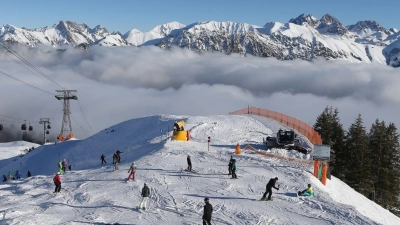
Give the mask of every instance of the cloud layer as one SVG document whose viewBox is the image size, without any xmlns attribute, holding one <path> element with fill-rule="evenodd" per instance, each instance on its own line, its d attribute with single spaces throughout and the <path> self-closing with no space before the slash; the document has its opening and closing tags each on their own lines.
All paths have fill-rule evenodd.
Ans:
<svg viewBox="0 0 400 225">
<path fill-rule="evenodd" d="M 299 119 L 312 125 L 326 106 L 332 106 L 339 109 L 339 116 L 346 130 L 360 112 L 368 129 L 376 118 L 400 125 L 397 113 L 400 108 L 400 95 L 398 70 L 381 64 L 351 63 L 341 60 L 332 61 L 318 60 L 311 62 L 298 60 L 290 61 L 279 61 L 273 58 L 244 57 L 237 55 L 226 55 L 219 53 L 195 53 L 189 50 L 176 48 L 169 50 L 162 50 L 156 47 L 121 47 L 115 48 L 93 47 L 86 53 L 71 49 L 59 54 L 50 48 L 19 49 L 18 53 L 54 81 L 67 89 L 77 90 L 78 101 L 71 100 L 72 121 L 73 131 L 78 138 L 85 138 L 114 124 L 137 117 L 159 114 L 192 115 L 205 115 L 226 114 L 232 111 L 250 106 L 262 108 L 280 112 Z M 37 122 L 41 118 L 51 118 L 54 133 L 59 133 L 62 119 L 62 104 L 52 95 L 0 76 L 0 94 L 7 97 L 1 99 L 0 114 Z M 44 78 L 25 68 L 12 59 L 4 51 L 0 53 L 0 70 L 39 88 L 54 94 L 57 88 Z"/>
</svg>

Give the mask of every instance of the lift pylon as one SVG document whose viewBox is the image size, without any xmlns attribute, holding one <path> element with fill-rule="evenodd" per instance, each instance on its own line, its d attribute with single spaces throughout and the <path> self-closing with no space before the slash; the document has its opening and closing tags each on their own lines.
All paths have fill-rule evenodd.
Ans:
<svg viewBox="0 0 400 225">
<path fill-rule="evenodd" d="M 40 118 L 40 122 L 38 123 L 43 124 L 44 124 L 44 142 L 43 142 L 45 145 L 46 141 L 46 124 L 48 124 L 47 128 L 50 127 L 50 122 L 49 120 L 51 119 L 47 118 Z"/>
<path fill-rule="evenodd" d="M 61 132 L 58 138 L 59 141 L 63 141 L 71 138 L 75 138 L 72 132 L 72 128 L 71 124 L 70 115 L 71 114 L 69 102 L 70 99 L 75 100 L 77 100 L 77 96 L 74 93 L 78 91 L 74 90 L 55 90 L 60 93 L 59 94 L 55 96 L 58 100 L 64 100 L 63 109 L 63 119 L 61 128 Z"/>
</svg>

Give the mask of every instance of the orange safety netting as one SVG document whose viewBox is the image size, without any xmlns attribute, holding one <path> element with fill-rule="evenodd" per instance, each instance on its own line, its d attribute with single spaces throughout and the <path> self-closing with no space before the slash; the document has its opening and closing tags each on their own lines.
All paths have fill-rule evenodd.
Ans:
<svg viewBox="0 0 400 225">
<path fill-rule="evenodd" d="M 253 107 L 250 107 L 228 113 L 231 114 L 251 114 L 265 117 L 273 119 L 283 124 L 296 130 L 303 135 L 308 138 L 309 141 L 313 144 L 322 144 L 322 140 L 320 136 L 312 127 L 305 123 L 295 118 L 276 112 L 265 109 L 257 108 Z"/>
</svg>

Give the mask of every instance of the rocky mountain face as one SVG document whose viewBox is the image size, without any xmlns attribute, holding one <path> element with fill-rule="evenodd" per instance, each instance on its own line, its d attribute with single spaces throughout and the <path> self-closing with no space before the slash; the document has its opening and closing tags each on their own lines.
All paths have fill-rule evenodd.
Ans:
<svg viewBox="0 0 400 225">
<path fill-rule="evenodd" d="M 177 22 L 159 25 L 149 32 L 143 32 L 133 29 L 122 36 L 118 31 L 110 34 L 105 27 L 97 26 L 92 29 L 85 24 L 79 24 L 68 21 L 61 21 L 51 27 L 38 28 L 33 30 L 6 25 L 0 28 L 0 40 L 9 44 L 18 44 L 33 47 L 39 45 L 45 45 L 62 48 L 63 44 L 86 49 L 92 46 L 137 46 L 154 45 L 164 49 L 176 47 L 185 48 L 198 52 L 221 52 L 227 54 L 253 55 L 260 57 L 274 57 L 280 60 L 286 60 L 301 59 L 310 61 L 319 58 L 328 60 L 341 59 L 352 61 L 375 62 L 386 64 L 395 67 L 400 67 L 400 33 L 396 28 L 385 29 L 376 22 L 370 20 L 360 21 L 353 25 L 343 26 L 339 20 L 328 14 L 319 19 L 311 15 L 302 15 L 292 19 L 287 23 L 268 23 L 262 27 L 244 23 L 222 22 L 209 21 L 196 23 L 186 26 Z"/>
</svg>

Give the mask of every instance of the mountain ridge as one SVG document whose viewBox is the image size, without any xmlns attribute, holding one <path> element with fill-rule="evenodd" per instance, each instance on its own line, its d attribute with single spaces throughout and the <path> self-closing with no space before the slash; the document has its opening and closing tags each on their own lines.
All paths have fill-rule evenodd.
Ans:
<svg viewBox="0 0 400 225">
<path fill-rule="evenodd" d="M 286 60 L 301 59 L 311 61 L 318 58 L 323 58 L 327 60 L 341 59 L 353 62 L 380 63 L 395 67 L 400 67 L 400 50 L 397 44 L 391 45 L 400 39 L 400 32 L 395 28 L 386 29 L 374 20 L 359 21 L 352 25 L 345 26 L 337 19 L 331 15 L 327 14 L 318 19 L 310 14 L 302 14 L 296 18 L 290 19 L 288 23 L 268 22 L 263 27 L 245 23 L 208 21 L 198 22 L 187 25 L 182 24 L 176 21 L 159 25 L 147 32 L 142 32 L 134 28 L 122 35 L 118 32 L 109 33 L 107 29 L 99 25 L 93 28 L 84 23 L 80 24 L 69 21 L 60 21 L 52 26 L 32 29 L 20 28 L 7 24 L 0 28 L 0 40 L 7 43 L 25 45 L 32 47 L 39 45 L 51 46 L 57 48 L 65 46 L 71 46 L 75 47 L 84 45 L 89 46 L 134 46 L 139 47 L 153 45 L 166 49 L 177 47 L 190 49 L 197 52 L 220 52 L 228 55 L 231 54 L 252 55 L 260 57 L 274 57 L 280 60 Z M 382 47 L 382 51 L 366 51 L 376 46 Z"/>
</svg>

